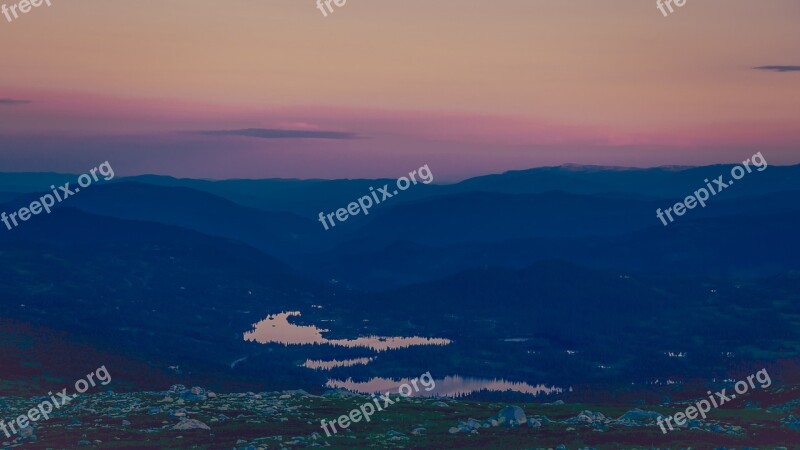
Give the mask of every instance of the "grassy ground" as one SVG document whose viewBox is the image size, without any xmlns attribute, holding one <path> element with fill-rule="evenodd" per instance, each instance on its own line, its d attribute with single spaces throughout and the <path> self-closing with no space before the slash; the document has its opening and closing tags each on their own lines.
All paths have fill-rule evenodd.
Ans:
<svg viewBox="0 0 800 450">
<path fill-rule="evenodd" d="M 2 447 L 41 448 L 187 448 L 210 449 L 235 448 L 302 448 L 312 446 L 329 446 L 336 449 L 370 448 L 469 449 L 514 449 L 555 448 L 561 444 L 570 449 L 584 448 L 611 449 L 654 448 L 800 448 L 800 432 L 787 427 L 781 422 L 791 415 L 800 416 L 800 402 L 787 402 L 788 398 L 798 398 L 798 389 L 784 387 L 768 393 L 758 406 L 714 410 L 709 416 L 709 422 L 740 426 L 745 431 L 737 436 L 708 431 L 680 430 L 664 435 L 657 426 L 628 427 L 612 422 L 602 427 L 564 422 L 584 410 L 599 412 L 614 420 L 636 405 L 563 404 L 551 405 L 518 403 L 528 416 L 546 416 L 552 421 L 539 428 L 528 427 L 508 428 L 501 426 L 478 429 L 475 433 L 450 433 L 451 428 L 470 418 L 483 421 L 498 413 L 505 404 L 495 403 L 445 400 L 447 407 L 433 399 L 404 399 L 373 415 L 369 423 L 362 421 L 328 438 L 320 427 L 320 419 L 331 421 L 370 400 L 360 396 L 311 396 L 301 392 L 225 394 L 199 401 L 183 401 L 174 393 L 106 393 L 80 396 L 47 422 L 39 422 L 35 429 L 36 441 L 16 442 L 6 439 Z M 0 398 L 0 409 L 6 420 L 33 407 L 37 399 Z M 211 429 L 176 430 L 172 428 L 188 418 L 200 421 Z M 643 408 L 669 416 L 682 409 L 685 405 L 669 405 Z"/>
</svg>

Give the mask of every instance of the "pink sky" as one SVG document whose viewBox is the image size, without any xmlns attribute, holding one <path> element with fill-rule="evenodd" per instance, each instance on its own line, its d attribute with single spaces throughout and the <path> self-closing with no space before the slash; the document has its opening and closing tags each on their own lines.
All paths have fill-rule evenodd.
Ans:
<svg viewBox="0 0 800 450">
<path fill-rule="evenodd" d="M 210 178 L 249 177 L 315 178 L 396 176 L 427 163 L 445 180 L 521 168 L 568 163 L 627 166 L 690 165 L 740 161 L 758 149 L 777 164 L 799 163 L 800 131 L 800 3 L 795 0 L 692 0 L 665 18 L 650 0 L 500 0 L 493 2 L 470 0 L 351 1 L 324 18 L 311 1 L 245 1 L 178 0 L 153 6 L 131 1 L 54 0 L 52 7 L 40 7 L 10 23 L 0 18 L 0 171 L 80 171 L 109 159 L 121 176 L 148 173 Z M 260 137 L 196 133 L 261 128 Z M 784 66 L 785 71 L 753 69 L 759 66 Z"/>
</svg>

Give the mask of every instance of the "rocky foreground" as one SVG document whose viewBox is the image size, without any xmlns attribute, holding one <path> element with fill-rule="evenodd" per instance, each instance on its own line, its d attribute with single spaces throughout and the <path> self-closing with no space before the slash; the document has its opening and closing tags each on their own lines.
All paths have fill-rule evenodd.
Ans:
<svg viewBox="0 0 800 450">
<path fill-rule="evenodd" d="M 329 437 L 320 427 L 320 420 L 334 421 L 372 399 L 343 391 L 330 391 L 319 397 L 303 391 L 223 394 L 177 385 L 163 392 L 107 393 L 79 396 L 47 421 L 41 421 L 10 438 L 0 434 L 2 448 L 125 448 L 272 449 L 313 447 L 352 448 L 446 448 L 517 449 L 550 448 L 560 449 L 681 448 L 800 448 L 800 399 L 768 405 L 748 404 L 738 409 L 717 409 L 704 421 L 691 421 L 681 429 L 664 435 L 655 423 L 659 414 L 668 415 L 678 411 L 680 404 L 641 409 L 632 407 L 555 403 L 509 405 L 494 403 L 435 399 L 391 397 L 395 403 L 373 415 L 370 422 L 360 421 Z M 44 399 L 0 398 L 0 410 L 7 421 L 27 411 Z M 782 392 L 780 398 L 792 397 L 792 393 Z"/>
</svg>

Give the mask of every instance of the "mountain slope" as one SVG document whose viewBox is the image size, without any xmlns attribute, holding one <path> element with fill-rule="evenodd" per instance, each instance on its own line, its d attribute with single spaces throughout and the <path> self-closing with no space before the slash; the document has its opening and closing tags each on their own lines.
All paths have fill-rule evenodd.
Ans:
<svg viewBox="0 0 800 450">
<path fill-rule="evenodd" d="M 178 187 L 167 188 L 139 183 L 126 182 L 93 186 L 66 200 L 62 205 L 80 209 L 89 213 L 124 219 L 155 222 L 194 230 L 202 233 L 239 240 L 273 255 L 279 255 L 289 252 L 300 252 L 321 246 L 323 234 L 320 224 L 290 213 L 267 212 L 246 207 L 204 192 Z M 28 202 L 34 196 L 24 196 Z"/>
</svg>

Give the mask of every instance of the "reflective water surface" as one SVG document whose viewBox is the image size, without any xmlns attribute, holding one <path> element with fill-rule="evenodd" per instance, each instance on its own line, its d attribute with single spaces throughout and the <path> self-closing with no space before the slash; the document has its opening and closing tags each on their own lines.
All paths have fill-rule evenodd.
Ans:
<svg viewBox="0 0 800 450">
<path fill-rule="evenodd" d="M 436 396 L 457 398 L 481 391 L 500 392 L 517 392 L 536 396 L 540 395 L 559 394 L 568 389 L 555 386 L 533 385 L 523 382 L 514 382 L 501 379 L 487 379 L 457 376 L 447 376 L 442 379 L 435 379 L 436 387 L 430 391 L 421 388 L 414 396 Z M 343 380 L 329 380 L 326 385 L 331 388 L 343 388 L 348 390 L 365 394 L 392 392 L 396 393 L 400 385 L 411 382 L 407 378 L 396 380 L 388 378 L 376 377 L 368 381 L 356 382 L 351 379 Z"/>
<path fill-rule="evenodd" d="M 353 339 L 327 339 L 323 335 L 328 329 L 322 329 L 312 325 L 297 325 L 289 322 L 289 317 L 302 315 L 297 311 L 290 311 L 271 315 L 254 325 L 252 330 L 244 334 L 244 340 L 261 343 L 278 343 L 286 345 L 307 345 L 320 344 L 356 348 L 356 347 L 369 348 L 379 352 L 394 349 L 428 345 L 443 346 L 451 343 L 450 339 L 440 338 L 432 338 L 415 336 L 409 337 L 366 336 Z"/>
<path fill-rule="evenodd" d="M 330 370 L 339 367 L 349 367 L 357 365 L 365 365 L 375 360 L 375 357 L 364 358 L 360 358 L 344 360 L 332 360 L 328 361 L 307 359 L 305 363 L 301 366 L 316 370 Z"/>
</svg>

